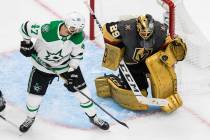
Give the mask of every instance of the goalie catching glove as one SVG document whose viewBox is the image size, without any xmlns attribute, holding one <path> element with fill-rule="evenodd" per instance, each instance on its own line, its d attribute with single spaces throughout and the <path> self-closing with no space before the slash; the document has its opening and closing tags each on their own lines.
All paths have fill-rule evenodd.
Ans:
<svg viewBox="0 0 210 140">
<path fill-rule="evenodd" d="M 177 61 L 181 61 L 185 58 L 187 51 L 186 43 L 184 43 L 182 39 L 180 37 L 176 36 L 170 44 L 169 42 L 169 47 L 170 45 L 172 50 L 174 54 L 174 57 L 175 55 Z"/>
</svg>

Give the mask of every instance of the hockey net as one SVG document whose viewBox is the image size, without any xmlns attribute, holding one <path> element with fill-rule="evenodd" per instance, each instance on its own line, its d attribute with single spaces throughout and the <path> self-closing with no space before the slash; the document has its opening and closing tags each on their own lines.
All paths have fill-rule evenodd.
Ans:
<svg viewBox="0 0 210 140">
<path fill-rule="evenodd" d="M 180 1 L 176 3 L 175 12 L 175 34 L 177 34 L 183 38 L 187 44 L 188 48 L 188 52 L 187 54 L 186 61 L 193 65 L 203 69 L 210 67 L 210 43 L 204 35 L 200 30 L 198 26 L 194 23 L 190 15 L 186 9 L 183 0 L 177 0 Z M 100 1 L 93 0 L 89 0 L 91 5 L 94 10 L 97 17 L 101 24 L 103 24 L 107 22 L 116 21 L 123 18 L 128 17 L 134 17 L 139 15 L 143 15 L 148 13 L 152 15 L 156 20 L 163 21 L 162 15 L 165 10 L 159 5 L 157 4 L 156 0 L 119 0 L 98 0 Z M 90 38 L 95 40 L 99 44 L 103 45 L 103 39 L 100 31 L 98 27 L 93 20 L 90 20 Z"/>
</svg>

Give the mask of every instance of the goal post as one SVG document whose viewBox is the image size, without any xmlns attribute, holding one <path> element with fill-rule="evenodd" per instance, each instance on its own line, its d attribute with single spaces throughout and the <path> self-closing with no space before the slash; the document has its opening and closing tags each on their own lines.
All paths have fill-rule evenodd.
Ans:
<svg viewBox="0 0 210 140">
<path fill-rule="evenodd" d="M 106 10 L 115 9 L 114 13 L 115 12 L 117 11 L 119 15 L 119 17 L 123 15 L 123 13 L 128 14 L 136 14 L 137 16 L 137 11 L 139 16 L 146 12 L 142 12 L 144 6 L 146 11 L 148 9 L 147 2 L 149 6 L 150 5 L 156 5 L 156 7 L 159 7 L 159 11 L 154 13 L 162 12 L 163 9 L 156 3 L 156 0 L 152 0 L 153 2 L 154 3 L 148 2 L 146 1 L 148 0 L 131 0 L 127 1 L 115 0 L 115 2 L 114 2 L 111 0 L 102 0 L 98 1 L 94 0 L 89 0 L 89 3 L 91 8 L 97 16 L 101 14 L 101 13 L 105 13 L 107 14 L 107 16 L 103 14 L 104 18 L 110 18 L 108 13 L 111 13 L 109 12 L 106 13 L 106 12 Z M 170 12 L 169 19 L 169 31 L 172 36 L 174 36 L 175 23 L 175 6 L 172 0 L 163 0 L 169 7 L 169 14 Z M 90 40 L 94 40 L 96 36 L 96 29 L 93 17 L 90 14 L 90 30 L 89 37 L 90 35 Z M 121 3 L 124 5 L 130 6 L 130 8 L 134 8 L 129 12 L 125 13 L 124 11 L 122 12 L 123 8 L 121 7 L 120 3 Z M 140 5 L 139 8 L 139 12 L 138 9 L 138 8 L 133 7 L 139 4 Z M 113 15 L 109 15 L 114 17 L 118 15 L 115 13 Z M 130 13 L 134 10 L 135 8 L 135 13 Z M 129 8 L 125 8 L 125 10 L 129 10 Z M 106 6 L 109 5 L 110 7 Z M 115 10 L 117 9 L 119 9 L 119 10 Z M 115 5 L 118 4 L 120 5 Z M 112 4 L 113 2 L 113 6 Z M 96 8 L 96 12 L 95 10 Z M 121 8 L 122 10 L 120 10 Z M 148 11 L 150 11 L 149 9 Z M 100 6 L 101 5 L 103 6 Z M 100 16 L 99 17 L 100 19 Z"/>
<path fill-rule="evenodd" d="M 210 43 L 204 35 L 199 28 L 194 22 L 190 14 L 185 6 L 187 2 L 184 0 L 161 0 L 168 4 L 169 8 L 169 32 L 172 37 L 176 34 L 182 37 L 188 46 L 188 50 L 185 62 L 186 61 L 191 64 L 199 67 L 200 68 L 210 68 Z M 113 22 L 121 19 L 121 17 L 126 16 L 136 17 L 140 15 L 151 14 L 154 18 L 156 20 L 163 22 L 163 14 L 165 11 L 157 2 L 156 0 L 88 0 L 91 7 L 102 25 L 107 22 Z M 98 44 L 102 45 L 102 36 L 97 26 L 93 26 L 96 24 L 90 15 L 90 31 L 89 35 L 91 40 L 95 40 Z"/>
<path fill-rule="evenodd" d="M 94 19 L 92 15 L 90 13 L 90 33 L 89 31 L 90 40 L 94 40 L 95 38 L 95 28 L 94 30 L 95 26 Z M 93 11 L 95 11 L 95 0 L 90 0 L 90 6 Z"/>
</svg>

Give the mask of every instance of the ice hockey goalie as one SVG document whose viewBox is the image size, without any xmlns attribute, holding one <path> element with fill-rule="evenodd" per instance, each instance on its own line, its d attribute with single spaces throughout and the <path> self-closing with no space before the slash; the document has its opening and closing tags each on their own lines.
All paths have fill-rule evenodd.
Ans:
<svg viewBox="0 0 210 140">
<path fill-rule="evenodd" d="M 157 98 L 167 99 L 169 103 L 167 106 L 162 106 L 161 109 L 165 112 L 173 112 L 182 105 L 182 101 L 177 91 L 177 79 L 175 71 L 174 66 L 178 61 L 182 61 L 186 55 L 187 49 L 186 45 L 181 38 L 177 36 L 173 39 L 169 36 L 167 32 L 168 28 L 167 24 L 154 20 L 152 16 L 148 14 L 135 18 L 114 22 L 106 23 L 103 27 L 103 35 L 106 43 L 103 59 L 102 65 L 107 68 L 113 70 L 117 70 L 120 62 L 123 58 L 130 72 L 137 84 L 142 93 L 145 97 L 149 94 L 147 93 L 148 85 L 148 79 L 150 80 L 152 91 L 152 97 Z M 111 75 L 107 75 L 96 78 L 95 82 L 98 96 L 105 97 L 111 97 L 118 103 L 122 106 L 129 109 L 134 110 L 148 110 L 149 106 L 148 105 L 139 103 L 133 93 L 123 75 L 121 70 L 119 70 L 119 76 Z"/>
</svg>

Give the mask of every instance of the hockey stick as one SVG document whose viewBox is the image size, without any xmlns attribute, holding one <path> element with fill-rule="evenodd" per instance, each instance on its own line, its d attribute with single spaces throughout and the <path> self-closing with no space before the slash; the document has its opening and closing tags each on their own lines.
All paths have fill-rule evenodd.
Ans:
<svg viewBox="0 0 210 140">
<path fill-rule="evenodd" d="M 103 108 L 97 103 L 92 99 L 85 94 L 80 90 L 78 88 L 74 87 L 74 89 L 80 93 L 88 99 L 90 100 L 103 111 L 112 118 L 119 123 L 124 126 L 128 128 L 129 128 L 126 123 L 123 122 L 118 120 L 119 119 L 117 119 L 107 111 Z"/>
<path fill-rule="evenodd" d="M 14 127 L 19 129 L 19 126 L 13 122 L 5 118 L 4 116 L 0 115 L 0 118 L 8 123 Z"/>
<path fill-rule="evenodd" d="M 91 101 L 103 111 L 112 118 L 119 123 L 124 126 L 128 128 L 129 128 L 124 122 L 120 121 L 116 118 L 103 108 L 91 98 L 89 97 L 84 93 L 80 90 L 78 88 L 74 87 L 74 89 L 80 93 L 85 97 Z M 65 78 L 64 78 L 53 69 L 52 70 L 51 66 L 38 57 L 36 54 L 32 54 L 31 57 L 34 59 L 44 67 L 48 70 L 52 71 L 52 72 L 60 77 L 65 81 L 67 82 Z"/>
<path fill-rule="evenodd" d="M 166 99 L 154 98 L 148 98 L 143 96 L 135 81 L 132 76 L 123 59 L 122 59 L 120 63 L 119 67 L 128 83 L 133 92 L 137 99 L 139 103 L 144 104 L 158 106 L 164 106 L 168 104 L 168 101 Z M 84 1 L 84 3 L 89 10 L 90 13 L 95 20 L 101 32 L 103 33 L 102 28 L 102 27 L 94 12 L 91 8 L 87 1 Z"/>
</svg>

